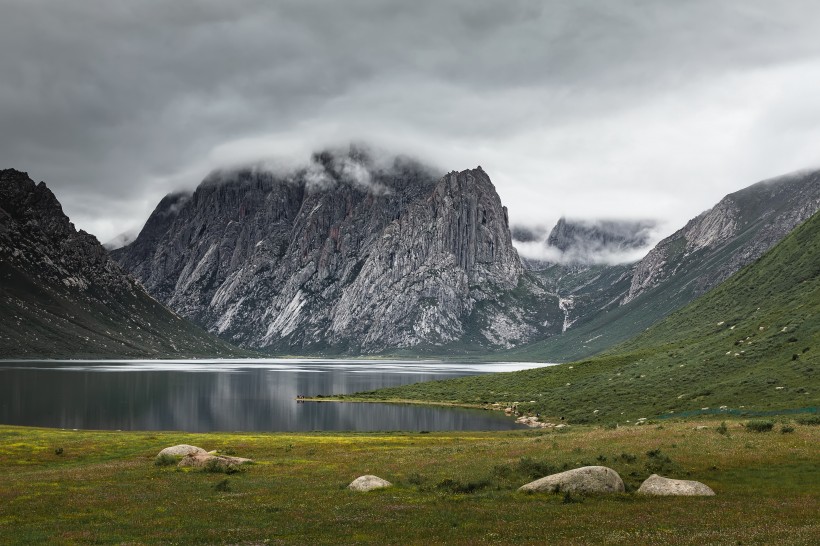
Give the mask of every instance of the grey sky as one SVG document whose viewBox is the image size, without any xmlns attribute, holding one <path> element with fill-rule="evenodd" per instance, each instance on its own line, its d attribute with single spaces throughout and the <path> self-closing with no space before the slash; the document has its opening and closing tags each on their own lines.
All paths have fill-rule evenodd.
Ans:
<svg viewBox="0 0 820 546">
<path fill-rule="evenodd" d="M 302 159 L 319 146 L 357 140 L 420 157 L 449 171 L 481 166 L 491 175 L 516 224 L 553 224 L 559 216 L 661 219 L 668 233 L 727 193 L 766 177 L 820 165 L 820 43 L 817 35 L 820 1 L 686 1 L 394 1 L 86 1 L 0 0 L 0 167 L 15 167 L 50 185 L 75 223 L 104 240 L 142 223 L 164 193 L 195 185 L 213 168 L 274 157 Z"/>
</svg>

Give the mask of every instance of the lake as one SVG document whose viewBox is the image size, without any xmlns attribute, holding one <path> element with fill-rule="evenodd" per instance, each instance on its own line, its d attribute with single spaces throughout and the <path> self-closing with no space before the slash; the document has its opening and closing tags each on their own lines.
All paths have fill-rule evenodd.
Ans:
<svg viewBox="0 0 820 546">
<path fill-rule="evenodd" d="M 291 359 L 227 360 L 107 360 L 0 361 L 0 424 L 80 429 L 117 430 L 178 430 L 196 432 L 225 431 L 262 431 L 499 430 L 521 428 L 500 412 L 410 405 L 361 403 L 299 402 L 297 396 L 344 394 L 423 381 L 486 373 L 543 367 L 549 364 L 519 363 L 466 364 L 434 361 Z"/>
</svg>

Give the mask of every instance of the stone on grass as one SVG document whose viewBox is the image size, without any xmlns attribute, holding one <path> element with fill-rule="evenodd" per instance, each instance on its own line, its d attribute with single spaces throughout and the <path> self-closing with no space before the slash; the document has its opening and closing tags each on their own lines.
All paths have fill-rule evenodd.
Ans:
<svg viewBox="0 0 820 546">
<path fill-rule="evenodd" d="M 215 471 L 225 471 L 231 468 L 245 464 L 249 464 L 253 462 L 251 459 L 236 457 L 211 455 L 207 453 L 193 454 L 184 457 L 177 465 L 181 467 L 190 467 L 203 469 L 208 468 Z"/>
<path fill-rule="evenodd" d="M 357 478 L 349 484 L 348 488 L 352 490 L 364 492 L 392 486 L 390 482 L 374 475 L 365 475 Z"/>
<path fill-rule="evenodd" d="M 660 496 L 714 496 L 715 494 L 711 488 L 698 481 L 670 479 L 654 474 L 645 480 L 637 491 L 640 494 Z"/>
<path fill-rule="evenodd" d="M 157 457 L 169 456 L 182 457 L 192 454 L 203 454 L 208 453 L 203 449 L 195 446 L 184 444 L 174 446 L 165 448 L 158 453 Z"/>
<path fill-rule="evenodd" d="M 591 494 L 624 492 L 625 488 L 622 479 L 615 470 L 601 466 L 587 466 L 551 475 L 529 483 L 518 489 L 523 492 L 550 492 L 587 493 Z"/>
</svg>

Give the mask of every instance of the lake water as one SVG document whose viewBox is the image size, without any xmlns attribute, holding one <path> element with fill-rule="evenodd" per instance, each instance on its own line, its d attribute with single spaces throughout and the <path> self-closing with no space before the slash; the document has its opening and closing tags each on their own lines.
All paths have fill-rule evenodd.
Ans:
<svg viewBox="0 0 820 546">
<path fill-rule="evenodd" d="M 68 361 L 0 361 L 0 424 L 82 429 L 125 430 L 246 431 L 498 430 L 520 428 L 499 412 L 406 405 L 357 403 L 297 402 L 296 396 L 344 394 L 423 381 L 493 372 L 527 369 L 547 365 L 524 363 L 467 364 L 420 361 L 285 359 L 260 360 Z"/>
</svg>

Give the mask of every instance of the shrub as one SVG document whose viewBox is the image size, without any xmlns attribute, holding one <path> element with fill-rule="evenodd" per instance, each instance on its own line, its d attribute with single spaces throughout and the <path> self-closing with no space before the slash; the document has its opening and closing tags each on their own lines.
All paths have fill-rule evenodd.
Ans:
<svg viewBox="0 0 820 546">
<path fill-rule="evenodd" d="M 157 466 L 169 466 L 178 464 L 179 458 L 172 455 L 165 454 L 157 456 L 154 464 Z"/>
<path fill-rule="evenodd" d="M 61 447 L 59 447 L 54 450 L 55 455 L 61 455 L 64 453 L 64 449 Z"/>
<path fill-rule="evenodd" d="M 719 434 L 726 435 L 728 434 L 728 428 L 725 421 L 724 421 L 717 427 L 717 431 Z"/>
<path fill-rule="evenodd" d="M 613 422 L 603 425 L 603 428 L 609 430 L 613 430 L 618 428 L 618 426 L 617 422 Z"/>
<path fill-rule="evenodd" d="M 520 473 L 528 477 L 535 478 L 539 478 L 556 473 L 557 469 L 553 465 L 548 463 L 545 461 L 539 461 L 529 457 L 523 457 L 518 461 L 516 470 Z"/>
<path fill-rule="evenodd" d="M 567 504 L 578 503 L 583 502 L 583 498 L 577 497 L 573 497 L 569 491 L 568 491 L 564 493 L 563 500 L 563 504 Z"/>
<path fill-rule="evenodd" d="M 621 453 L 620 458 L 623 461 L 630 464 L 635 462 L 637 458 L 637 456 L 633 454 L 625 453 Z"/>
<path fill-rule="evenodd" d="M 746 430 L 753 432 L 767 432 L 773 430 L 774 423 L 770 421 L 758 420 L 753 421 L 746 422 Z"/>
<path fill-rule="evenodd" d="M 787 433 L 791 433 L 795 430 L 793 426 L 787 425 L 783 425 L 781 428 L 780 432 L 784 434 Z"/>
<path fill-rule="evenodd" d="M 482 480 L 465 483 L 455 479 L 446 478 L 436 485 L 437 489 L 456 494 L 469 494 L 474 493 L 479 490 L 488 487 L 491 483 L 487 480 Z"/>
<path fill-rule="evenodd" d="M 797 418 L 796 421 L 798 424 L 805 425 L 820 425 L 820 415 L 811 415 L 813 416 L 801 417 Z"/>
<path fill-rule="evenodd" d="M 229 480 L 226 478 L 217 483 L 214 487 L 215 490 L 219 492 L 225 492 L 230 491 Z"/>
</svg>

